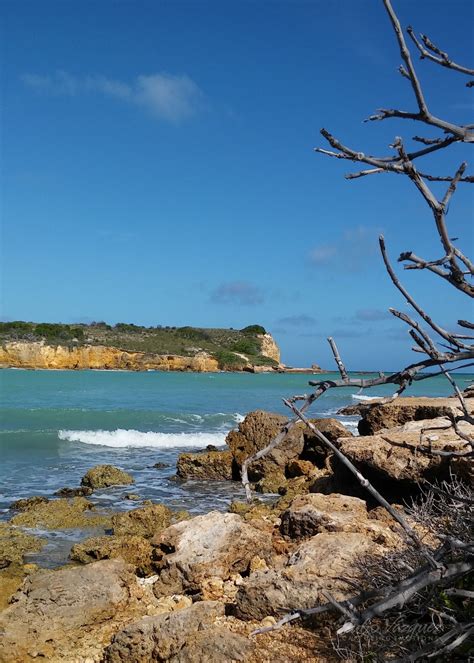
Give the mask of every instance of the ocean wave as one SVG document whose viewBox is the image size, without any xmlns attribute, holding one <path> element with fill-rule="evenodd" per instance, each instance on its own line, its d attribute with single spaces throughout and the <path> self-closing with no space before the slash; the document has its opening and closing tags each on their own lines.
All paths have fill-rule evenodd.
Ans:
<svg viewBox="0 0 474 663">
<path fill-rule="evenodd" d="M 208 445 L 225 446 L 225 433 L 215 432 L 176 433 L 146 432 L 135 430 L 117 429 L 113 431 L 101 430 L 58 430 L 59 439 L 72 442 L 81 442 L 85 444 L 119 448 L 133 447 L 156 448 L 197 447 L 202 448 Z"/>
</svg>

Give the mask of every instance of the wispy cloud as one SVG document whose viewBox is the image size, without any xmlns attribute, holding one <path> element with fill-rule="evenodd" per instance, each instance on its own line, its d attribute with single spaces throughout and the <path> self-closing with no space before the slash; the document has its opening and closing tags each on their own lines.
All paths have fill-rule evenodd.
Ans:
<svg viewBox="0 0 474 663">
<path fill-rule="evenodd" d="M 304 314 L 295 315 L 283 317 L 277 320 L 277 324 L 286 327 L 305 327 L 314 326 L 317 322 L 315 318 L 311 316 Z"/>
<path fill-rule="evenodd" d="M 371 256 L 375 255 L 377 251 L 377 238 L 380 233 L 380 229 L 362 225 L 345 230 L 339 240 L 332 243 L 326 243 L 315 246 L 310 252 L 309 257 L 310 262 L 316 267 L 334 266 L 338 264 L 345 269 L 352 271 L 359 271 L 363 269 Z"/>
<path fill-rule="evenodd" d="M 233 281 L 220 284 L 211 294 L 211 301 L 220 304 L 232 304 L 252 306 L 264 303 L 264 296 L 262 291 L 259 287 L 252 283 L 244 281 Z"/>
<path fill-rule="evenodd" d="M 147 75 L 139 75 L 130 83 L 98 75 L 81 77 L 74 76 L 64 71 L 59 71 L 52 75 L 42 75 L 27 73 L 21 77 L 24 84 L 38 92 L 54 95 L 74 97 L 85 94 L 98 94 L 143 108 L 157 118 L 171 122 L 180 122 L 192 116 L 204 107 L 204 94 L 197 84 L 187 75 L 181 75 L 177 76 L 165 73 L 158 73 Z"/>
<path fill-rule="evenodd" d="M 361 321 L 370 321 L 374 322 L 387 320 L 389 319 L 393 320 L 393 317 L 388 310 L 366 308 L 368 309 L 361 309 L 357 310 L 354 316 L 356 320 Z"/>
</svg>

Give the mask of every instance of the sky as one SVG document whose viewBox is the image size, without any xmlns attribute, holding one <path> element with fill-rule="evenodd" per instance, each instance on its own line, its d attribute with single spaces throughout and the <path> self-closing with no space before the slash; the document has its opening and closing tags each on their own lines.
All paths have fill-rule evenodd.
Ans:
<svg viewBox="0 0 474 663">
<path fill-rule="evenodd" d="M 393 370 L 414 359 L 406 327 L 387 312 L 389 306 L 407 311 L 406 303 L 390 282 L 378 252 L 377 236 L 383 232 L 393 262 L 404 249 L 434 260 L 442 255 L 430 212 L 411 182 L 400 176 L 384 174 L 349 181 L 343 178 L 357 166 L 315 153 L 314 146 L 326 147 L 319 131 L 323 126 L 356 150 L 386 155 L 395 135 L 409 139 L 421 130 L 410 121 L 362 122 L 380 106 L 415 110 L 412 89 L 397 71 L 401 56 L 380 0 L 217 0 L 101 0 L 1 0 L 1 33 L 1 313 L 2 319 L 59 322 L 132 322 L 137 324 L 241 328 L 249 324 L 262 324 L 275 336 L 286 364 L 334 367 L 326 337 L 334 336 L 349 370 Z M 402 24 L 427 34 L 457 61 L 471 66 L 474 61 L 471 0 L 393 1 Z M 472 122 L 472 90 L 466 89 L 464 77 L 414 58 L 432 112 L 459 123 Z M 431 316 L 447 327 L 472 314 L 464 296 L 429 274 L 396 266 L 404 284 Z M 449 230 L 468 254 L 473 248 L 472 195 L 468 185 L 460 185 L 448 211 Z M 468 146 L 455 146 L 449 154 L 425 159 L 424 167 L 441 174 L 452 174 L 463 159 L 469 159 Z M 423 136 L 436 137 L 436 131 L 425 129 Z"/>
</svg>

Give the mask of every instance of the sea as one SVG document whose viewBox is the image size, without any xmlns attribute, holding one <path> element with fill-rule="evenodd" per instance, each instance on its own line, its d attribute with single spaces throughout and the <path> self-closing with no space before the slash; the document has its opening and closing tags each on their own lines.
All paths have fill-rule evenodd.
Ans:
<svg viewBox="0 0 474 663">
<path fill-rule="evenodd" d="M 209 444 L 224 449 L 227 432 L 236 428 L 250 410 L 260 409 L 285 414 L 287 410 L 281 399 L 309 392 L 308 380 L 338 378 L 335 373 L 321 375 L 293 374 L 206 373 L 95 371 L 63 371 L 2 369 L 0 376 L 0 519 L 8 518 L 11 501 L 34 495 L 52 496 L 61 487 L 76 487 L 87 470 L 96 464 L 111 464 L 124 469 L 134 477 L 135 485 L 95 491 L 91 499 L 99 507 L 121 510 L 136 508 L 137 503 L 123 498 L 128 493 L 198 515 L 211 509 L 226 510 L 232 500 L 244 498 L 239 482 L 213 481 L 180 481 L 175 478 L 177 457 L 181 452 L 205 449 Z M 351 388 L 331 389 L 314 404 L 310 414 L 316 417 L 336 417 L 355 433 L 357 429 L 357 416 L 346 417 L 336 414 L 339 409 L 354 402 L 350 396 L 358 391 Z M 414 384 L 405 395 L 418 396 L 446 396 L 452 394 L 452 387 L 443 375 Z M 386 386 L 364 391 L 371 396 L 388 395 L 392 388 Z M 458 374 L 457 380 L 461 389 L 474 381 L 474 375 Z M 47 533 L 50 538 L 75 540 L 79 533 Z"/>
</svg>

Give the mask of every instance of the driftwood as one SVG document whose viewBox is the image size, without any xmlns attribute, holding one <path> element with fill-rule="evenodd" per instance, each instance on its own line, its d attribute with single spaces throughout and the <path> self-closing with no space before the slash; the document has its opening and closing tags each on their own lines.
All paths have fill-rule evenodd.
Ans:
<svg viewBox="0 0 474 663">
<path fill-rule="evenodd" d="M 436 451 L 422 442 L 422 431 L 416 451 L 427 454 L 442 454 L 453 458 L 474 456 L 473 440 L 458 429 L 461 421 L 474 422 L 462 394 L 448 370 L 455 370 L 474 364 L 474 335 L 449 331 L 436 322 L 408 291 L 397 276 L 387 252 L 384 237 L 380 235 L 379 242 L 382 259 L 389 277 L 419 320 L 405 312 L 390 308 L 390 313 L 407 325 L 409 335 L 414 343 L 412 350 L 425 356 L 396 372 L 367 379 L 350 377 L 334 340 L 327 338 L 341 378 L 308 382 L 313 389 L 309 394 L 295 395 L 283 401 L 293 415 L 267 446 L 245 460 L 242 466 L 242 480 L 249 502 L 253 496 L 248 476 L 248 466 L 284 442 L 289 431 L 301 421 L 354 474 L 359 482 L 388 512 L 404 530 L 408 543 L 416 550 L 423 564 L 410 569 L 398 584 L 359 594 L 347 601 L 339 602 L 327 594 L 327 604 L 308 610 L 300 610 L 285 616 L 273 626 L 255 631 L 259 633 L 281 627 L 295 619 L 336 609 L 346 620 L 337 633 L 344 634 L 412 600 L 429 587 L 446 587 L 453 595 L 464 590 L 453 587 L 453 582 L 473 570 L 474 545 L 471 538 L 459 540 L 454 536 L 447 537 L 437 549 L 431 550 L 423 543 L 404 517 L 391 506 L 341 451 L 322 434 L 306 416 L 307 411 L 328 389 L 349 387 L 365 389 L 381 385 L 394 385 L 394 394 L 377 402 L 391 402 L 414 382 L 442 374 L 452 385 L 462 411 L 462 415 L 450 417 L 453 430 L 465 443 L 465 450 L 450 452 Z M 419 170 L 415 164 L 428 155 L 448 149 L 457 143 L 474 143 L 474 125 L 459 125 L 434 115 L 429 108 L 400 23 L 389 0 L 382 0 L 398 43 L 403 64 L 399 68 L 400 74 L 409 81 L 415 97 L 417 110 L 380 109 L 366 121 L 381 121 L 391 118 L 407 119 L 441 131 L 443 135 L 433 138 L 416 135 L 413 140 L 424 145 L 422 149 L 407 150 L 401 137 L 396 137 L 390 146 L 392 153 L 386 156 L 373 156 L 347 146 L 325 129 L 320 132 L 332 149 L 315 148 L 316 152 L 335 158 L 369 165 L 370 168 L 346 175 L 351 180 L 383 172 L 406 176 L 416 188 L 429 208 L 442 249 L 441 257 L 433 259 L 421 258 L 412 251 L 402 252 L 397 260 L 407 269 L 427 270 L 470 298 L 474 297 L 474 264 L 455 242 L 448 229 L 446 215 L 458 185 L 474 182 L 474 176 L 466 174 L 467 163 L 463 161 L 453 175 L 440 175 Z M 452 615 L 448 615 L 454 627 L 403 660 L 437 656 L 450 652 L 464 643 L 474 629 L 472 621 L 459 624 Z M 456 63 L 424 34 L 418 38 L 411 27 L 406 30 L 421 58 L 464 75 L 474 75 L 474 70 Z M 448 182 L 444 196 L 438 198 L 427 182 Z M 474 322 L 459 319 L 458 323 L 463 329 L 474 330 Z M 459 499 L 462 504 L 472 506 L 472 496 L 463 495 Z M 431 494 L 442 500 L 443 489 L 433 487 Z M 474 81 L 468 81 L 467 86 L 474 87 Z M 362 611 L 357 608 L 360 604 L 366 605 Z"/>
</svg>

